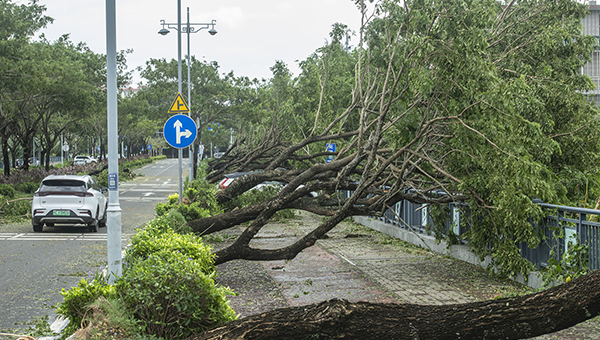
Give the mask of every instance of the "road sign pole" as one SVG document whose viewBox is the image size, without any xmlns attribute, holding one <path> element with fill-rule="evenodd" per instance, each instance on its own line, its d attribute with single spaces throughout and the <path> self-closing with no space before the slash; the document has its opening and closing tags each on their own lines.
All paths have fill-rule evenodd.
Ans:
<svg viewBox="0 0 600 340">
<path fill-rule="evenodd" d="M 182 114 L 178 114 L 169 118 L 165 123 L 163 130 L 164 137 L 167 143 L 173 147 L 179 149 L 178 155 L 179 171 L 179 188 L 178 193 L 180 203 L 183 195 L 183 148 L 189 147 L 195 140 L 197 135 L 197 126 L 193 120 L 188 116 Z M 179 103 L 180 94 L 173 103 L 172 108 L 187 107 L 182 98 Z M 170 110 L 171 113 L 174 110 Z"/>
<path fill-rule="evenodd" d="M 179 156 L 178 160 L 179 164 L 179 183 L 178 190 L 179 198 L 179 202 L 180 204 L 182 199 L 183 193 L 183 149 L 180 148 L 178 152 L 179 152 L 178 156 Z"/>
<path fill-rule="evenodd" d="M 190 80 L 191 76 L 190 75 L 191 71 L 190 46 L 190 20 L 189 7 L 187 7 L 187 31 L 186 29 L 187 35 L 187 95 L 188 103 L 191 109 L 191 87 Z M 189 159 L 189 184 L 194 180 L 193 173 L 194 173 L 193 168 L 193 164 L 194 144 L 192 143 L 189 148 L 189 153 L 188 151 Z M 192 110 L 188 111 L 188 115 L 191 119 L 191 111 Z"/>
</svg>

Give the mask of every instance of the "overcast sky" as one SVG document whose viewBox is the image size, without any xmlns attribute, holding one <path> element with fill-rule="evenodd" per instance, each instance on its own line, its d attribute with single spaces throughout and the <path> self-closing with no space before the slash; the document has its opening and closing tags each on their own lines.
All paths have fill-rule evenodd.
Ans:
<svg viewBox="0 0 600 340">
<path fill-rule="evenodd" d="M 297 60 L 303 60 L 328 40 L 332 25 L 339 22 L 347 25 L 356 32 L 360 24 L 360 14 L 352 0 L 233 0 L 201 1 L 181 0 L 182 23 L 187 22 L 187 7 L 190 7 L 190 23 L 208 23 L 215 19 L 218 33 L 213 37 L 205 30 L 190 35 L 191 54 L 202 60 L 219 62 L 220 73 L 234 72 L 236 76 L 247 76 L 251 78 L 271 78 L 270 68 L 278 60 L 283 60 L 294 74 L 298 75 Z M 177 23 L 177 0 L 117 0 L 117 50 L 133 49 L 133 53 L 127 57 L 129 70 L 142 65 L 151 58 L 177 59 L 177 37 L 175 29 L 165 37 L 156 33 L 161 29 L 160 20 L 164 19 L 168 23 Z M 46 15 L 55 18 L 54 23 L 42 31 L 50 41 L 62 35 L 69 32 L 72 42 L 85 42 L 94 52 L 106 54 L 105 0 L 40 0 L 47 8 Z M 187 55 L 187 36 L 182 33 L 182 56 Z M 136 76 L 133 83 L 140 82 L 140 77 Z M 355 36 L 351 45 L 358 41 Z"/>
</svg>

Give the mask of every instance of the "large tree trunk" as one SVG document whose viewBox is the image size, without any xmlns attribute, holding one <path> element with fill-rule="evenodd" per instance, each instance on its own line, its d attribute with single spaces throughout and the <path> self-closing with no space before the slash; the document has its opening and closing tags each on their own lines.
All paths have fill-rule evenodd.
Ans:
<svg viewBox="0 0 600 340">
<path fill-rule="evenodd" d="M 10 170 L 11 167 L 10 162 L 9 149 L 8 145 L 8 141 L 6 137 L 2 137 L 2 153 L 4 168 L 4 175 L 8 177 L 9 176 L 11 175 Z"/>
<path fill-rule="evenodd" d="M 522 339 L 555 332 L 570 327 L 600 314 L 600 270 L 591 274 L 539 293 L 513 298 L 509 298 L 464 304 L 435 306 L 437 305 L 383 304 L 363 302 L 353 303 L 342 300 L 332 300 L 312 305 L 280 309 L 234 321 L 226 325 L 203 334 L 192 337 L 188 340 L 211 339 L 384 339 Z"/>
</svg>

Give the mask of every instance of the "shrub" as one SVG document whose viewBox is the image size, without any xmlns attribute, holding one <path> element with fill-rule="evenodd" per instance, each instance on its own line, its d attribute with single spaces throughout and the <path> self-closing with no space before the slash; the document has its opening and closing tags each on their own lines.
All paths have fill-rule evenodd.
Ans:
<svg viewBox="0 0 600 340">
<path fill-rule="evenodd" d="M 159 252 L 170 252 L 179 254 L 197 261 L 199 266 L 205 274 L 212 274 L 215 270 L 213 255 L 209 246 L 203 243 L 201 239 L 192 234 L 178 234 L 173 229 L 173 217 L 170 215 L 161 217 L 157 217 L 147 225 L 144 229 L 140 230 L 132 237 L 130 246 L 127 250 L 125 260 L 128 263 L 133 263 L 137 260 L 144 259 L 153 254 Z"/>
<path fill-rule="evenodd" d="M 203 208 L 201 202 L 194 202 L 188 205 L 183 204 L 179 204 L 175 206 L 176 210 L 184 217 L 186 221 L 191 221 L 211 216 L 211 214 L 209 210 Z"/>
<path fill-rule="evenodd" d="M 208 217 L 212 215 L 210 211 L 204 208 L 207 205 L 199 201 L 193 202 L 188 205 L 182 203 L 180 204 L 177 203 L 178 199 L 178 194 L 168 196 L 168 203 L 158 203 L 155 208 L 157 216 L 163 216 L 173 210 L 178 211 L 185 219 L 185 221 L 190 221 Z"/>
<path fill-rule="evenodd" d="M 224 212 L 217 202 L 216 197 L 217 190 L 213 184 L 208 183 L 205 179 L 205 174 L 204 170 L 205 164 L 203 161 L 198 168 L 198 177 L 190 183 L 186 181 L 186 187 L 183 193 L 183 197 L 187 199 L 187 204 L 178 204 L 178 194 L 173 194 L 168 197 L 168 203 L 160 203 L 154 208 L 158 216 L 164 215 L 173 209 L 177 209 L 184 217 L 188 221 L 199 219 L 220 214 Z"/>
<path fill-rule="evenodd" d="M 11 186 L 7 184 L 0 184 L 0 195 L 1 195 L 10 199 L 14 198 L 16 193 L 15 189 Z"/>
<path fill-rule="evenodd" d="M 72 334 L 81 324 L 81 322 L 87 311 L 87 306 L 95 301 L 101 296 L 105 298 L 111 298 L 116 296 L 115 287 L 107 283 L 107 279 L 100 271 L 91 276 L 87 280 L 83 279 L 79 281 L 78 286 L 67 291 L 63 288 L 61 294 L 65 300 L 57 306 L 56 313 L 69 319 L 70 322 L 65 334 Z"/>
<path fill-rule="evenodd" d="M 183 194 L 191 203 L 196 203 L 198 207 L 208 210 L 211 215 L 216 215 L 223 212 L 216 199 L 217 189 L 214 184 L 211 184 L 206 181 L 204 173 L 199 170 L 198 177 L 190 183 L 188 183 L 186 189 Z"/>
<path fill-rule="evenodd" d="M 188 225 L 186 220 L 184 216 L 176 209 L 172 209 L 164 216 L 168 219 L 170 228 L 177 233 L 182 234 L 187 234 L 193 232 L 192 228 Z"/>
<path fill-rule="evenodd" d="M 37 189 L 40 186 L 39 183 L 31 182 L 22 182 L 24 183 L 19 183 L 15 185 L 15 190 L 27 194 L 33 194 Z"/>
<path fill-rule="evenodd" d="M 133 180 L 136 176 L 134 172 L 130 171 L 130 169 L 128 168 L 124 168 L 121 166 L 119 166 L 119 181 L 126 181 Z M 99 186 L 104 187 L 108 187 L 108 169 L 106 169 L 94 176 L 94 177 Z"/>
<path fill-rule="evenodd" d="M 131 313 L 126 307 L 123 301 L 117 298 L 105 298 L 101 296 L 95 301 L 86 307 L 86 314 L 82 322 L 82 327 L 76 333 L 76 339 L 90 339 L 94 340 L 115 339 L 148 340 L 158 340 L 157 337 L 144 335 L 145 331 L 142 324 L 131 315 Z"/>
<path fill-rule="evenodd" d="M 28 199 L 24 199 L 16 200 L 12 202 L 9 202 L 4 205 L 9 199 L 0 195 L 0 206 L 2 206 L 2 210 L 0 212 L 2 217 L 4 218 L 19 217 L 23 217 L 30 216 L 31 210 L 31 201 Z"/>
<path fill-rule="evenodd" d="M 193 334 L 200 333 L 235 319 L 236 315 L 229 305 L 225 293 L 232 293 L 228 289 L 216 286 L 213 279 L 214 273 L 207 275 L 203 264 L 186 255 L 166 250 L 162 250 L 134 262 L 124 273 L 116 285 L 117 292 L 133 315 L 144 324 L 146 332 L 167 339 L 181 339 Z"/>
</svg>

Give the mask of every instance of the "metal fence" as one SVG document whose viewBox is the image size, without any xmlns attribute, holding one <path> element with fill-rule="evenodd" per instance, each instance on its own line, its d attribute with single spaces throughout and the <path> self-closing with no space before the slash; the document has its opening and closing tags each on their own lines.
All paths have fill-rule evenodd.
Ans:
<svg viewBox="0 0 600 340">
<path fill-rule="evenodd" d="M 546 266 L 551 257 L 559 261 L 570 248 L 576 244 L 587 246 L 589 270 L 600 269 L 600 210 L 586 209 L 574 207 L 562 206 L 536 202 L 547 212 L 546 219 L 535 225 L 543 236 L 543 240 L 536 249 L 532 249 L 525 242 L 519 245 L 521 255 L 539 268 Z M 393 225 L 399 228 L 423 234 L 431 235 L 433 222 L 427 205 L 415 204 L 408 201 L 401 201 L 387 209 L 382 217 L 377 218 L 382 222 Z M 445 231 L 449 233 L 451 231 L 460 238 L 470 227 L 462 215 L 468 212 L 468 206 L 450 203 L 449 208 L 450 217 L 445 223 Z M 340 193 L 348 198 L 351 194 L 348 190 Z"/>
<path fill-rule="evenodd" d="M 540 227 L 544 233 L 546 239 L 537 249 L 527 251 L 532 254 L 532 258 L 536 260 L 541 264 L 545 264 L 541 260 L 547 261 L 553 253 L 557 261 L 568 251 L 570 247 L 576 244 L 587 246 L 588 254 L 588 262 L 590 270 L 600 269 L 600 210 L 588 209 L 573 207 L 555 205 L 543 203 L 537 203 L 548 213 Z M 535 262 L 528 258 L 530 261 Z"/>
<path fill-rule="evenodd" d="M 61 158 L 59 155 L 58 157 L 54 156 L 55 157 L 50 157 L 50 162 L 51 164 L 55 163 L 59 163 L 61 162 Z M 33 157 L 30 162 L 31 165 L 39 165 L 40 162 L 39 161 L 37 157 Z M 16 163 L 20 166 L 21 165 L 23 164 L 23 160 L 22 159 L 18 159 Z M 2 162 L 0 162 L 0 169 L 4 169 L 4 163 Z M 67 160 L 65 157 L 65 161 Z"/>
</svg>

